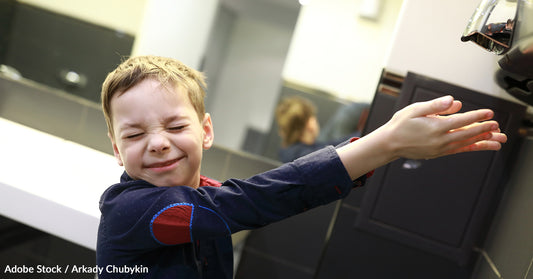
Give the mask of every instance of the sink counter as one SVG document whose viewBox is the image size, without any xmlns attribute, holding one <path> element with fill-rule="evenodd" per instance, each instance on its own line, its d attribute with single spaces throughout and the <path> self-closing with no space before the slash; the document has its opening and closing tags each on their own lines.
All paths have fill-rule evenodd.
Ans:
<svg viewBox="0 0 533 279">
<path fill-rule="evenodd" d="M 0 118 L 0 130 L 2 134 L 0 138 L 1 153 L 0 168 L 0 214 L 25 224 L 94 250 L 96 246 L 96 236 L 100 215 L 98 204 L 100 196 L 106 188 L 118 181 L 123 170 L 116 162 L 113 156 L 55 136 Z"/>
</svg>

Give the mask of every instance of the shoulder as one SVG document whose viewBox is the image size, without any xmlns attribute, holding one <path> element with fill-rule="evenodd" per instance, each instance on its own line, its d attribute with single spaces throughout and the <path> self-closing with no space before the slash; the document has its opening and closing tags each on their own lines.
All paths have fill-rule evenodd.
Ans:
<svg viewBox="0 0 533 279">
<path fill-rule="evenodd" d="M 106 189 L 102 195 L 100 201 L 101 207 L 103 203 L 123 198 L 128 195 L 135 193 L 135 195 L 141 195 L 144 193 L 148 193 L 158 191 L 157 187 L 146 182 L 141 180 L 130 180 L 132 181 L 121 182 L 113 185 Z"/>
<path fill-rule="evenodd" d="M 111 186 L 101 195 L 99 206 L 102 215 L 109 219 L 114 217 L 123 218 L 131 217 L 134 218 L 138 218 L 153 202 L 154 198 L 161 195 L 161 189 L 142 180 L 137 181 L 120 182 Z"/>
</svg>

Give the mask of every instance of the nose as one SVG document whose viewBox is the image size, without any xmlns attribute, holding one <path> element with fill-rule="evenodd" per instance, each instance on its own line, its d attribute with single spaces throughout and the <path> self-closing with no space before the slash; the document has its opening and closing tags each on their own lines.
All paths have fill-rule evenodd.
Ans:
<svg viewBox="0 0 533 279">
<path fill-rule="evenodd" d="M 155 134 L 150 134 L 149 139 L 148 145 L 147 147 L 149 152 L 160 153 L 170 150 L 170 143 L 168 139 L 165 136 L 158 133 L 153 133 Z"/>
</svg>

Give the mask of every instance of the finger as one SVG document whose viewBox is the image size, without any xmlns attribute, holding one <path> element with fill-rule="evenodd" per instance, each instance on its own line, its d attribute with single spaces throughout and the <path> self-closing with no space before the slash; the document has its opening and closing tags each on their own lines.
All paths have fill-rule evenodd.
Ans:
<svg viewBox="0 0 533 279">
<path fill-rule="evenodd" d="M 489 132 L 485 132 L 487 133 L 478 134 L 472 137 L 462 139 L 462 140 L 452 142 L 447 145 L 447 149 L 450 150 L 454 150 L 477 143 L 477 142 L 489 140 L 492 138 L 492 134 Z"/>
<path fill-rule="evenodd" d="M 490 132 L 481 134 L 463 141 L 455 142 L 448 145 L 448 147 L 451 151 L 451 155 L 460 152 L 474 151 L 487 150 L 499 150 L 501 147 L 501 143 L 505 143 L 507 140 L 507 136 L 502 133 L 494 133 Z"/>
<path fill-rule="evenodd" d="M 454 104 L 452 96 L 446 96 L 424 102 L 420 102 L 410 105 L 412 115 L 410 116 L 415 117 L 424 116 L 436 114 L 449 110 Z"/>
<path fill-rule="evenodd" d="M 454 100 L 452 104 L 447 110 L 437 113 L 437 114 L 441 115 L 445 115 L 457 113 L 462 107 L 462 103 L 460 101 Z"/>
<path fill-rule="evenodd" d="M 460 141 L 471 138 L 489 132 L 499 131 L 499 127 L 497 121 L 487 121 L 485 122 L 478 122 L 465 126 L 455 129 L 449 130 L 447 137 L 450 142 Z"/>
<path fill-rule="evenodd" d="M 496 151 L 501 149 L 501 143 L 496 141 L 486 140 L 488 141 L 481 141 L 453 150 L 447 154 L 454 154 L 466 152 L 479 151 Z"/>
<path fill-rule="evenodd" d="M 443 127 L 444 129 L 451 130 L 458 129 L 470 125 L 474 123 L 491 119 L 494 115 L 493 111 L 489 109 L 478 109 L 480 110 L 469 111 L 464 113 L 460 113 L 446 116 L 443 116 L 443 119 L 446 119 L 446 123 Z M 497 125 L 497 122 L 493 121 L 489 122 L 484 123 L 492 123 Z M 495 130 L 498 127 L 496 126 Z"/>
<path fill-rule="evenodd" d="M 507 141 L 507 136 L 505 134 L 501 133 L 492 133 L 492 138 L 489 140 L 494 141 L 496 141 L 502 143 L 508 142 Z"/>
</svg>

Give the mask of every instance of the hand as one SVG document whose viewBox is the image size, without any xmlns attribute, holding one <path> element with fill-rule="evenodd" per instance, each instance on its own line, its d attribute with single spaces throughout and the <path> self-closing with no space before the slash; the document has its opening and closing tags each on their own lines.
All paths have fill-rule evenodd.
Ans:
<svg viewBox="0 0 533 279">
<path fill-rule="evenodd" d="M 355 179 L 372 170 L 395 160 L 401 157 L 413 159 L 429 159 L 462 152 L 488 150 L 499 150 L 501 146 L 507 139 L 506 135 L 500 132 L 498 122 L 489 120 L 495 115 L 490 109 L 483 109 L 460 113 L 456 113 L 461 109 L 462 103 L 454 100 L 451 95 L 425 102 L 414 103 L 395 113 L 391 120 L 373 132 L 350 144 L 341 147 L 337 149 L 340 158 L 351 178 Z"/>
<path fill-rule="evenodd" d="M 495 115 L 490 109 L 482 109 L 461 113 L 457 113 L 461 108 L 461 102 L 453 100 L 452 96 L 445 96 L 434 100 L 412 104 L 397 112 L 390 121 L 380 128 L 387 130 L 387 138 L 395 156 L 414 159 L 428 159 L 463 152 L 487 150 L 499 150 L 501 146 L 507 139 L 506 135 L 500 132 L 498 122 L 489 120 Z"/>
</svg>

